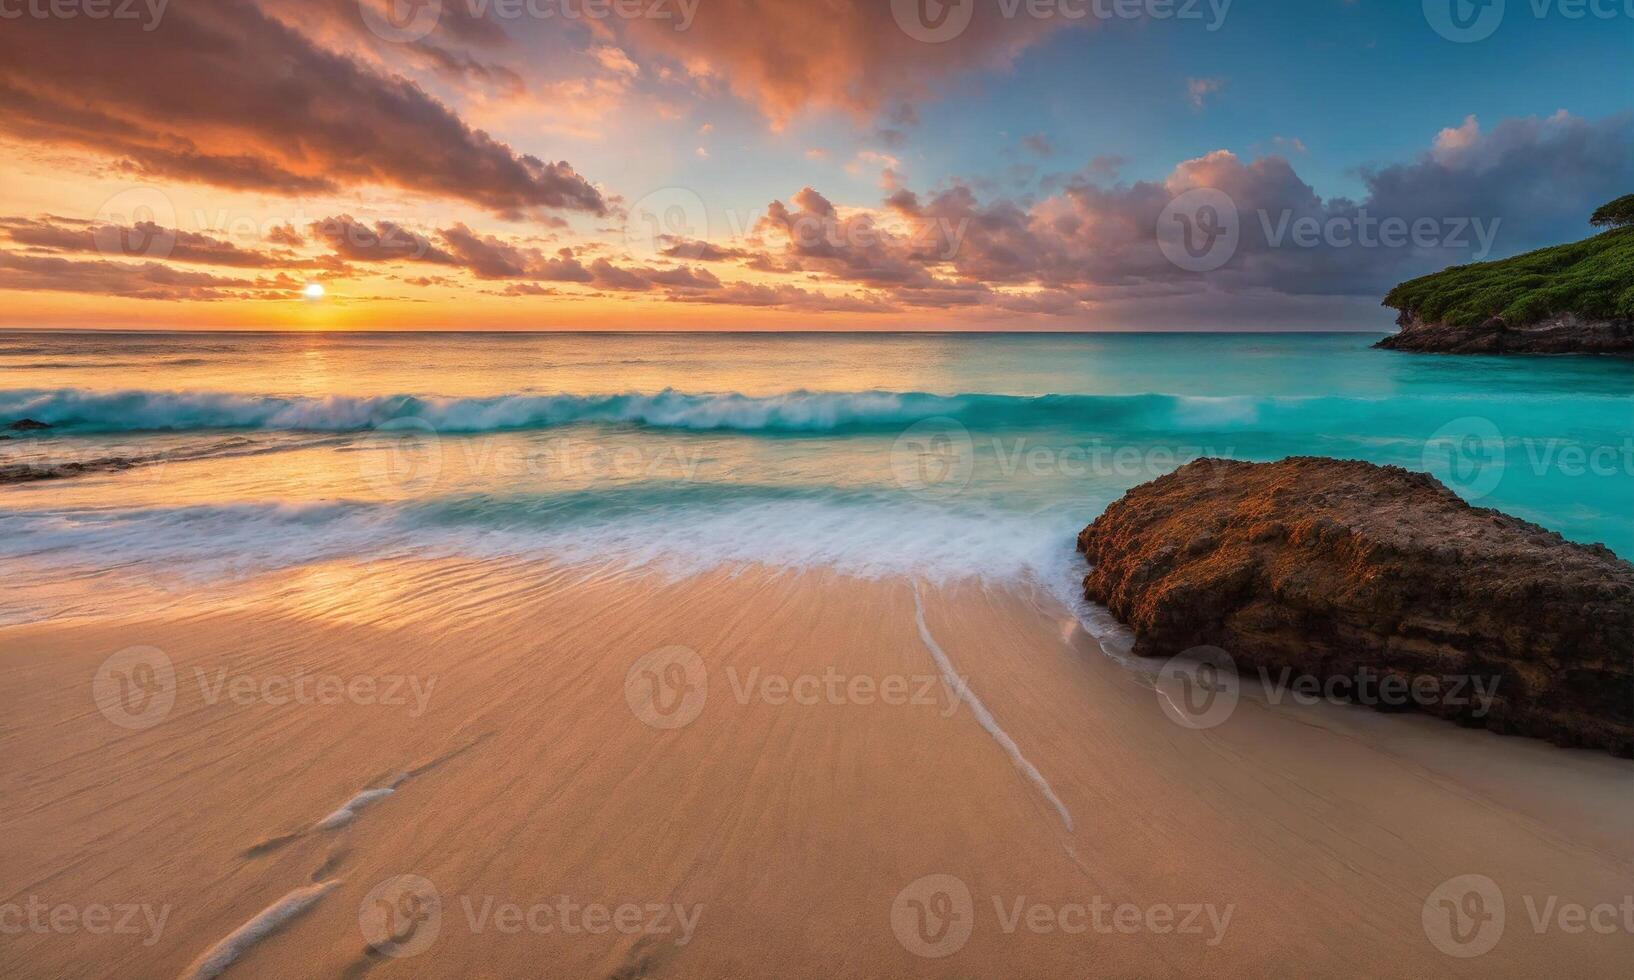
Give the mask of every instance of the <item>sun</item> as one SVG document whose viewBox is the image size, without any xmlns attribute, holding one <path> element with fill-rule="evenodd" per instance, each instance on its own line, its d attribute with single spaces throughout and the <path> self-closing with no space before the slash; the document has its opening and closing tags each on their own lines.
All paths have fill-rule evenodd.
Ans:
<svg viewBox="0 0 1634 980">
<path fill-rule="evenodd" d="M 326 289 L 321 283 L 313 282 L 307 284 L 303 290 L 303 294 L 307 299 L 314 300 L 322 299 L 326 294 Z"/>
</svg>

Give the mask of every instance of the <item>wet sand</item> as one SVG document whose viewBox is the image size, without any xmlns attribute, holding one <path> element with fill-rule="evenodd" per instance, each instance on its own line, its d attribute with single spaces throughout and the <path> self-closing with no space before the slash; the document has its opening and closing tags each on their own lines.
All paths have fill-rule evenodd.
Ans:
<svg viewBox="0 0 1634 980">
<path fill-rule="evenodd" d="M 581 976 L 585 977 L 1612 976 L 1634 959 L 1623 910 L 1579 923 L 1570 908 L 1624 903 L 1634 887 L 1634 767 L 1623 760 L 1344 706 L 1271 706 L 1247 697 L 1220 726 L 1194 731 L 1166 716 L 1149 673 L 1116 663 L 1055 603 L 1029 592 L 755 569 L 669 580 L 492 560 L 316 566 L 195 595 L 88 589 L 75 617 L 0 629 L 0 975 L 11 977 Z"/>
</svg>

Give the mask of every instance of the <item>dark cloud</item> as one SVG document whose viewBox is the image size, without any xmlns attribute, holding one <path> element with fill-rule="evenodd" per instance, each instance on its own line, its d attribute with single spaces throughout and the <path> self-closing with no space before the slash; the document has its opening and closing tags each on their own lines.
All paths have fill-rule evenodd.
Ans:
<svg viewBox="0 0 1634 980">
<path fill-rule="evenodd" d="M 159 30 L 143 31 L 140 20 L 23 18 L 7 21 L 0 40 L 0 132 L 12 138 L 77 148 L 111 158 L 136 175 L 290 194 L 329 192 L 357 185 L 383 185 L 467 201 L 504 216 L 517 217 L 550 209 L 606 214 L 607 202 L 571 165 L 520 154 L 465 121 L 414 84 L 322 46 L 291 24 L 270 17 L 254 0 L 172 0 Z"/>
<path fill-rule="evenodd" d="M 694 261 L 716 262 L 750 258 L 755 254 L 749 250 L 734 246 L 724 246 L 700 240 L 667 235 L 661 237 L 662 247 L 660 253 L 666 257 L 688 259 Z"/>
<path fill-rule="evenodd" d="M 321 269 L 340 272 L 344 266 L 333 257 L 310 259 L 292 255 L 242 248 L 231 242 L 200 233 L 163 227 L 151 221 L 140 221 L 130 225 L 76 221 L 70 222 L 48 217 L 37 219 L 0 217 L 0 232 L 16 244 L 36 249 L 64 252 L 97 253 L 113 258 L 146 258 L 174 262 L 239 268 L 286 269 Z"/>
<path fill-rule="evenodd" d="M 495 294 L 514 297 L 531 296 L 541 296 L 556 295 L 558 291 L 553 288 L 542 287 L 533 283 L 511 283 L 503 290 L 495 291 Z"/>
<path fill-rule="evenodd" d="M 770 206 L 762 227 L 786 234 L 786 253 L 750 261 L 750 267 L 815 272 L 828 280 L 876 288 L 893 304 L 936 307 L 990 304 L 1004 310 L 1058 315 L 1085 310 L 1089 304 L 1251 292 L 1259 296 L 1376 298 L 1396 282 L 1452 264 L 1497 257 L 1586 236 L 1586 218 L 1594 206 L 1634 186 L 1634 119 L 1627 115 L 1591 122 L 1560 114 L 1547 120 L 1508 120 L 1486 133 L 1472 120 L 1440 134 L 1429 151 L 1411 163 L 1363 170 L 1365 199 L 1323 198 L 1280 156 L 1245 161 L 1224 150 L 1181 163 L 1164 180 L 1107 184 L 1116 162 L 1101 159 L 1059 183 L 1059 191 L 1038 201 L 984 200 L 960 182 L 928 195 L 899 187 L 884 200 L 886 212 L 906 220 L 922 234 L 878 235 L 868 214 L 844 215 L 812 187 Z M 1158 241 L 1161 222 L 1177 220 L 1167 209 L 1199 188 L 1218 193 L 1236 209 L 1239 240 L 1225 265 L 1205 271 L 1173 262 Z"/>
<path fill-rule="evenodd" d="M 1501 216 L 1499 248 L 1508 254 L 1583 237 L 1587 218 L 1596 206 L 1634 189 L 1634 114 L 1625 113 L 1594 121 L 1573 117 L 1563 111 L 1547 118 L 1506 119 L 1485 132 L 1474 116 L 1440 134 L 1429 151 L 1409 164 L 1361 169 L 1369 193 L 1366 203 L 1378 213 L 1409 216 L 1426 215 Z"/>
<path fill-rule="evenodd" d="M 821 312 L 878 313 L 890 312 L 893 307 L 878 298 L 853 295 L 834 296 L 785 284 L 772 285 L 735 282 L 715 291 L 691 294 L 672 294 L 670 298 L 675 301 Z"/>
<path fill-rule="evenodd" d="M 223 277 L 207 273 L 177 269 L 160 262 L 125 263 L 106 260 L 73 260 L 56 256 L 33 256 L 0 251 L 0 290 L 71 292 L 139 299 L 209 301 L 236 298 L 294 298 L 303 284 L 285 275 L 252 279 Z"/>
<path fill-rule="evenodd" d="M 267 241 L 273 244 L 289 247 L 301 247 L 306 244 L 305 240 L 293 225 L 286 222 L 282 225 L 272 228 L 265 236 Z"/>
<path fill-rule="evenodd" d="M 309 230 L 314 238 L 326 244 L 341 258 L 359 262 L 425 262 L 443 265 L 462 265 L 460 261 L 448 252 L 433 245 L 426 237 L 390 221 L 376 221 L 372 226 L 359 221 L 347 214 L 311 223 Z"/>
<path fill-rule="evenodd" d="M 530 263 L 538 260 L 516 246 L 508 244 L 493 236 L 479 235 L 462 223 L 438 233 L 452 252 L 457 263 L 467 268 L 480 279 L 513 279 L 527 276 Z"/>
</svg>

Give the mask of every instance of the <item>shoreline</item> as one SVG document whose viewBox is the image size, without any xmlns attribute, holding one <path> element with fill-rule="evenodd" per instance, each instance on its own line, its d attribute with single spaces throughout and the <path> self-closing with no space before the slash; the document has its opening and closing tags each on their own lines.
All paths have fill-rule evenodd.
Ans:
<svg viewBox="0 0 1634 980">
<path fill-rule="evenodd" d="M 548 961 L 567 974 L 852 976 L 1073 975 L 1226 974 L 1298 961 L 1305 975 L 1345 975 L 1365 961 L 1382 975 L 1588 973 L 1627 960 L 1634 938 L 1532 930 L 1531 911 L 1621 902 L 1634 861 L 1622 821 L 1634 797 L 1626 762 L 1415 718 L 1327 704 L 1270 706 L 1249 695 L 1221 725 L 1194 731 L 1166 717 L 1151 675 L 1119 665 L 1054 601 L 1030 591 L 753 567 L 673 579 L 635 573 L 601 576 L 518 561 L 406 561 L 310 566 L 158 606 L 138 600 L 113 616 L 0 627 L 0 715 L 6 722 L 0 902 L 168 908 L 159 937 L 80 931 L 8 935 L 10 967 L 24 975 L 176 977 L 231 945 L 227 977 L 397 972 L 506 975 Z M 1473 874 L 1492 880 L 1509 903 L 1496 955 L 1461 959 L 1436 949 L 1422 910 L 1439 884 Z M 158 648 L 173 667 L 172 703 L 146 728 L 115 724 L 92 697 L 110 653 Z M 369 907 L 434 908 L 436 914 L 371 946 Z M 917 931 L 934 909 L 968 912 L 969 934 Z M 669 908 L 663 933 L 648 906 Z"/>
</svg>

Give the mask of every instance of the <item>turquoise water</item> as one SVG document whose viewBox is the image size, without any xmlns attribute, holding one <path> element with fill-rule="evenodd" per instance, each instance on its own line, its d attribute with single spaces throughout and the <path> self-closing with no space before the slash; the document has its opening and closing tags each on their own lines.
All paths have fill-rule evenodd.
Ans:
<svg viewBox="0 0 1634 980">
<path fill-rule="evenodd" d="M 422 552 L 547 555 L 581 561 L 692 566 L 748 561 L 841 567 L 858 572 L 1042 577 L 1071 591 L 1074 534 L 1125 490 L 1202 454 L 1264 461 L 1298 453 L 1357 458 L 1429 471 L 1467 498 L 1634 557 L 1634 363 L 1627 359 L 1443 357 L 1370 350 L 1373 334 L 894 335 L 86 334 L 0 333 L 0 423 L 29 416 L 53 427 L 0 442 L 0 462 L 39 466 L 120 458 L 140 464 L 120 471 L 0 487 L 0 558 L 94 568 L 133 563 L 236 574 L 325 558 Z"/>
</svg>

